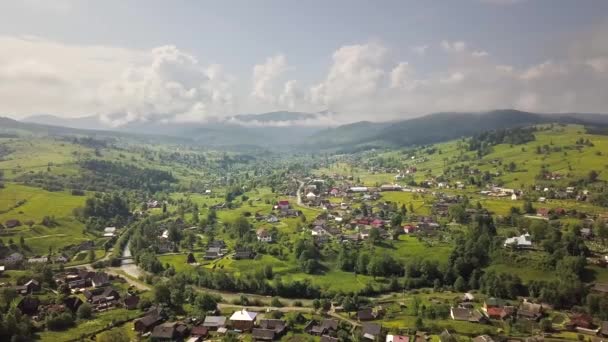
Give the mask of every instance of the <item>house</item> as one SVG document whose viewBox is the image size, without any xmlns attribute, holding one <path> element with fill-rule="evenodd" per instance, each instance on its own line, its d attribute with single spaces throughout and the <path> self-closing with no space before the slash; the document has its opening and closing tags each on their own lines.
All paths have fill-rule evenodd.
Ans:
<svg viewBox="0 0 608 342">
<path fill-rule="evenodd" d="M 371 308 L 364 308 L 366 309 L 359 310 L 357 313 L 357 319 L 360 321 L 368 321 L 372 320 L 376 318 L 373 312 L 373 309 Z"/>
<path fill-rule="evenodd" d="M 39 299 L 35 297 L 25 296 L 18 302 L 17 307 L 22 313 L 29 316 L 33 316 L 37 314 L 38 313 L 38 309 L 40 305 L 40 301 Z"/>
<path fill-rule="evenodd" d="M 202 338 L 204 338 L 208 336 L 209 330 L 208 328 L 201 325 L 195 325 L 197 326 L 193 326 L 190 332 L 190 336 Z"/>
<path fill-rule="evenodd" d="M 547 208 L 541 208 L 537 209 L 537 216 L 545 218 L 549 217 L 549 212 L 551 211 Z"/>
<path fill-rule="evenodd" d="M 473 342 L 494 342 L 494 340 L 488 335 L 481 335 L 474 338 L 473 337 Z"/>
<path fill-rule="evenodd" d="M 272 215 L 270 215 L 267 220 L 268 223 L 275 223 L 279 222 L 279 220 L 276 216 Z"/>
<path fill-rule="evenodd" d="M 134 321 L 134 330 L 140 333 L 144 333 L 151 330 L 155 326 L 162 322 L 163 318 L 162 314 L 162 310 L 159 308 L 153 308 L 147 312 L 145 316 Z"/>
<path fill-rule="evenodd" d="M 587 329 L 591 329 L 594 327 L 593 323 L 593 319 L 589 314 L 583 313 L 575 313 L 569 316 L 569 322 L 565 325 L 571 329 L 580 328 Z"/>
<path fill-rule="evenodd" d="M 403 229 L 404 234 L 411 234 L 415 232 L 416 228 L 415 226 L 411 225 L 405 225 L 404 224 Z"/>
<path fill-rule="evenodd" d="M 116 227 L 107 227 L 104 229 L 104 233 L 103 236 L 106 237 L 114 237 L 116 233 Z"/>
<path fill-rule="evenodd" d="M 380 228 L 384 226 L 384 221 L 383 221 L 379 219 L 375 219 L 371 222 L 371 226 L 375 228 Z"/>
<path fill-rule="evenodd" d="M 462 300 L 466 302 L 470 302 L 475 300 L 475 298 L 473 294 L 469 292 L 468 292 L 463 295 Z"/>
<path fill-rule="evenodd" d="M 409 342 L 409 336 L 396 335 L 388 334 L 385 341 L 388 342 Z"/>
<path fill-rule="evenodd" d="M 256 312 L 250 312 L 243 309 L 232 313 L 234 314 L 230 317 L 230 321 L 234 329 L 242 331 L 250 331 L 254 326 L 256 320 L 257 314 Z"/>
<path fill-rule="evenodd" d="M 129 310 L 133 310 L 137 308 L 138 305 L 140 300 L 139 296 L 135 295 L 130 295 L 126 297 L 123 302 L 125 308 Z"/>
<path fill-rule="evenodd" d="M 453 320 L 462 321 L 468 321 L 470 316 L 471 316 L 471 310 L 466 308 L 454 307 L 451 308 L 450 316 Z"/>
<path fill-rule="evenodd" d="M 306 197 L 308 200 L 312 200 L 316 199 L 317 196 L 312 192 L 309 192 L 306 196 Z"/>
<path fill-rule="evenodd" d="M 286 331 L 287 325 L 286 327 L 286 323 L 284 320 L 276 319 L 262 319 L 259 323 L 260 328 L 274 331 L 276 337 L 280 336 Z"/>
<path fill-rule="evenodd" d="M 29 281 L 24 284 L 20 286 L 16 286 L 15 289 L 18 293 L 22 295 L 31 294 L 35 292 L 39 292 L 41 290 L 41 286 L 39 282 L 37 280 L 31 279 Z"/>
<path fill-rule="evenodd" d="M 10 219 L 6 221 L 5 222 L 5 227 L 8 228 L 14 228 L 20 226 L 21 226 L 21 222 L 19 220 L 15 219 Z"/>
<path fill-rule="evenodd" d="M 289 201 L 285 200 L 282 200 L 278 202 L 277 207 L 280 210 L 285 210 L 290 209 L 290 205 Z"/>
<path fill-rule="evenodd" d="M 339 196 L 337 195 L 341 192 L 336 188 L 332 188 L 329 192 L 330 195 L 333 196 Z"/>
<path fill-rule="evenodd" d="M 608 321 L 602 321 L 600 329 L 599 334 L 605 337 L 607 337 L 608 335 Z"/>
<path fill-rule="evenodd" d="M 504 243 L 504 247 L 510 247 L 519 249 L 526 248 L 531 248 L 532 244 L 531 237 L 529 233 L 525 233 L 525 234 L 515 237 L 507 238 Z"/>
<path fill-rule="evenodd" d="M 252 333 L 253 342 L 254 341 L 271 341 L 275 339 L 275 332 L 274 330 L 259 328 L 253 328 Z"/>
<path fill-rule="evenodd" d="M 452 307 L 451 310 L 450 315 L 453 320 L 462 321 L 468 321 L 474 323 L 482 323 L 487 321 L 487 317 L 477 310 L 473 310 L 468 308 L 458 307 Z"/>
<path fill-rule="evenodd" d="M 112 303 L 120 298 L 120 296 L 116 289 L 112 287 L 107 287 L 102 289 L 104 290 L 99 294 L 95 294 L 89 298 L 87 298 L 92 304 L 97 305 L 107 305 Z"/>
<path fill-rule="evenodd" d="M 517 311 L 517 315 L 518 319 L 539 320 L 543 315 L 543 308 L 541 304 L 537 304 L 524 300 L 520 306 Z"/>
<path fill-rule="evenodd" d="M 237 248 L 234 255 L 234 259 L 239 260 L 249 259 L 253 259 L 255 256 L 255 254 L 251 249 L 247 248 Z"/>
<path fill-rule="evenodd" d="M 222 316 L 206 316 L 202 325 L 210 330 L 216 330 L 220 328 L 222 328 L 226 326 L 226 317 Z"/>
<path fill-rule="evenodd" d="M 318 325 L 313 321 L 309 322 L 306 326 L 304 330 L 313 335 L 319 336 L 327 334 L 333 332 L 337 331 L 338 327 L 338 321 L 334 319 L 323 319 Z"/>
<path fill-rule="evenodd" d="M 79 297 L 71 296 L 73 297 L 68 297 L 63 300 L 63 305 L 73 313 L 75 313 L 79 307 L 83 304 L 83 302 Z"/>
<path fill-rule="evenodd" d="M 30 258 L 26 261 L 29 263 L 34 264 L 36 263 L 37 264 L 48 263 L 49 259 L 49 258 L 45 256 L 46 257 L 36 257 Z"/>
<path fill-rule="evenodd" d="M 24 258 L 23 254 L 16 252 L 15 252 L 2 259 L 3 264 L 8 267 L 13 267 L 23 262 Z"/>
<path fill-rule="evenodd" d="M 103 272 L 97 272 L 91 279 L 92 286 L 96 288 L 103 287 L 109 285 L 110 283 L 109 275 L 107 273 Z"/>
<path fill-rule="evenodd" d="M 160 203 L 156 200 L 151 200 L 146 203 L 147 208 L 150 209 L 159 207 Z"/>
<path fill-rule="evenodd" d="M 608 283 L 595 283 L 591 290 L 595 292 L 604 293 L 604 294 L 608 293 Z"/>
<path fill-rule="evenodd" d="M 3 275 L 5 270 L 5 266 L 4 265 L 0 265 L 0 276 L 1 276 Z"/>
<path fill-rule="evenodd" d="M 64 255 L 59 255 L 54 258 L 54 262 L 59 263 L 65 263 L 69 261 L 69 259 Z"/>
<path fill-rule="evenodd" d="M 263 228 L 259 228 L 256 233 L 258 241 L 263 242 L 269 243 L 272 242 L 272 234 L 267 230 Z"/>
<path fill-rule="evenodd" d="M 187 327 L 181 323 L 175 322 L 167 322 L 154 327 L 150 336 L 151 341 L 163 342 L 167 341 L 168 342 L 178 340 L 182 340 L 187 334 Z"/>
<path fill-rule="evenodd" d="M 204 258 L 204 259 L 211 260 L 217 259 L 223 256 L 223 254 L 220 247 L 209 247 L 205 253 Z"/>
<path fill-rule="evenodd" d="M 361 335 L 364 340 L 375 341 L 379 341 L 380 336 L 381 338 L 382 327 L 380 324 L 376 323 L 363 323 L 362 326 L 361 331 Z"/>
<path fill-rule="evenodd" d="M 325 236 L 330 234 L 323 228 L 324 227 L 319 226 L 315 226 L 311 231 L 311 235 L 314 236 Z"/>
</svg>

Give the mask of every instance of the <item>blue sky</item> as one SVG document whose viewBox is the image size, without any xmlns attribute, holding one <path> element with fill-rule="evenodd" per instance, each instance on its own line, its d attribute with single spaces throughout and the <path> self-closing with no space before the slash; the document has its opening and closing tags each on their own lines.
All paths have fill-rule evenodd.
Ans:
<svg viewBox="0 0 608 342">
<path fill-rule="evenodd" d="M 608 44 L 601 37 L 608 33 L 608 0 L 482 0 L 368 1 L 114 1 L 25 0 L 0 2 L 0 12 L 6 14 L 0 22 L 0 49 L 11 52 L 0 57 L 0 114 L 18 117 L 41 113 L 69 116 L 95 114 L 120 119 L 116 123 L 157 118 L 168 120 L 200 121 L 232 114 L 286 109 L 308 111 L 331 109 L 340 122 L 422 115 L 434 111 L 484 110 L 507 107 L 546 112 L 580 111 L 607 112 L 605 98 L 599 88 L 605 87 L 608 78 Z"/>
</svg>

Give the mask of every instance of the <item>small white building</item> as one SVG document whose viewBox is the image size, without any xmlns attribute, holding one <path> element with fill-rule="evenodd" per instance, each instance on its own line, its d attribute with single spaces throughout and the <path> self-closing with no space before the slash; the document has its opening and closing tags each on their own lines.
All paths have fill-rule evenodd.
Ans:
<svg viewBox="0 0 608 342">
<path fill-rule="evenodd" d="M 309 192 L 306 196 L 307 199 L 312 200 L 316 198 L 317 197 L 313 192 Z"/>
<path fill-rule="evenodd" d="M 256 234 L 257 236 L 258 241 L 263 242 L 269 243 L 272 242 L 272 236 L 269 231 L 266 231 L 268 230 L 261 228 L 263 229 L 259 229 Z"/>
<path fill-rule="evenodd" d="M 529 233 L 525 233 L 525 234 L 515 237 L 507 238 L 504 243 L 504 247 L 524 248 L 528 248 L 532 247 L 532 242 L 531 237 Z"/>
<path fill-rule="evenodd" d="M 103 236 L 106 237 L 114 237 L 116 233 L 116 227 L 107 227 L 104 229 L 104 233 Z"/>
</svg>

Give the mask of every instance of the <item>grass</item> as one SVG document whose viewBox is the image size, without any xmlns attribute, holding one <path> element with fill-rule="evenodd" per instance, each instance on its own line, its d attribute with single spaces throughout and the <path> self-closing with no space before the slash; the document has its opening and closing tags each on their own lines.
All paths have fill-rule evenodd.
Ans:
<svg viewBox="0 0 608 342">
<path fill-rule="evenodd" d="M 0 223 L 10 219 L 17 219 L 21 221 L 22 225 L 18 227 L 4 230 L 0 234 L 3 240 L 12 239 L 17 244 L 21 236 L 25 238 L 25 243 L 29 248 L 31 253 L 36 255 L 48 253 L 50 246 L 56 251 L 64 246 L 78 243 L 96 238 L 96 236 L 83 232 L 84 224 L 73 218 L 72 213 L 74 208 L 84 205 L 86 197 L 82 196 L 73 196 L 66 192 L 49 192 L 41 189 L 9 183 L 0 192 Z M 39 224 L 44 216 L 54 216 L 58 226 L 48 227 Z M 31 227 L 25 225 L 28 220 L 36 223 Z M 18 202 L 24 202 L 19 206 L 15 207 Z"/>
<path fill-rule="evenodd" d="M 93 319 L 81 322 L 76 326 L 70 329 L 63 331 L 44 331 L 39 334 L 40 340 L 47 341 L 65 341 L 72 340 L 80 336 L 102 330 L 114 322 L 125 320 L 133 319 L 139 316 L 140 312 L 136 310 L 131 311 L 126 309 L 116 309 L 100 313 L 96 313 Z M 126 326 L 130 328 L 131 324 L 127 322 Z"/>
</svg>

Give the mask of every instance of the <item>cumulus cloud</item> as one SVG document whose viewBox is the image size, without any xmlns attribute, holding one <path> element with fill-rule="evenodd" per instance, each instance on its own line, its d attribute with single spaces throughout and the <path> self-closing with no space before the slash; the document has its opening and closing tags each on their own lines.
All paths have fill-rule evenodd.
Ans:
<svg viewBox="0 0 608 342">
<path fill-rule="evenodd" d="M 231 91 L 231 78 L 225 74 L 219 65 L 202 65 L 195 57 L 172 46 L 164 46 L 148 50 L 136 50 L 99 46 L 71 46 L 33 37 L 18 38 L 12 37 L 0 37 L 0 45 L 5 53 L 0 58 L 0 112 L 20 116 L 44 113 L 71 116 L 98 114 L 109 124 L 119 125 L 134 121 L 158 120 L 194 120 L 199 121 L 231 111 L 234 101 Z"/>
<path fill-rule="evenodd" d="M 43 113 L 71 116 L 98 114 L 112 125 L 153 120 L 168 121 L 202 121 L 230 116 L 234 114 L 276 110 L 313 111 L 329 110 L 336 113 L 323 123 L 348 122 L 360 120 L 381 120 L 411 117 L 439 111 L 476 111 L 507 108 L 547 112 L 605 112 L 608 105 L 605 89 L 608 82 L 608 46 L 603 40 L 608 26 L 602 26 L 562 48 L 565 56 L 556 56 L 522 66 L 509 65 L 504 56 L 496 56 L 470 42 L 461 40 L 444 40 L 439 43 L 439 49 L 420 48 L 419 53 L 440 53 L 442 64 L 437 66 L 417 65 L 418 58 L 407 62 L 400 59 L 390 47 L 376 42 L 347 45 L 337 48 L 328 60 L 328 69 L 317 82 L 301 82 L 283 54 L 275 55 L 256 65 L 252 64 L 253 72 L 239 80 L 217 64 L 205 64 L 196 56 L 171 45 L 145 50 L 127 49 L 104 46 L 78 46 L 59 43 L 35 37 L 0 37 L 0 115 L 24 116 Z M 237 84 L 247 84 L 246 89 L 238 88 Z"/>
<path fill-rule="evenodd" d="M 102 114 L 102 118 L 113 125 L 119 125 L 133 121 L 164 120 L 189 121 L 203 121 L 222 114 L 232 106 L 232 95 L 228 90 L 229 81 L 223 74 L 221 66 L 213 65 L 206 67 L 200 64 L 194 56 L 181 51 L 174 46 L 162 46 L 152 50 L 149 55 L 149 62 L 144 64 L 130 67 L 123 71 L 119 79 L 103 84 L 100 90 L 99 96 L 102 101 L 108 105 L 107 112 Z M 117 118 L 115 113 L 125 114 Z"/>
<path fill-rule="evenodd" d="M 440 44 L 441 47 L 447 52 L 461 52 L 465 51 L 467 47 L 465 42 L 461 41 L 456 41 L 452 42 L 445 40 L 443 40 Z"/>
<path fill-rule="evenodd" d="M 287 59 L 284 55 L 280 54 L 266 59 L 265 63 L 261 64 L 255 65 L 253 69 L 253 85 L 252 96 L 257 99 L 271 104 L 276 103 L 278 99 L 276 95 L 277 91 L 278 83 L 283 75 L 288 69 Z"/>
<path fill-rule="evenodd" d="M 359 101 L 363 98 L 372 98 L 385 77 L 385 70 L 381 67 L 386 58 L 387 49 L 379 44 L 373 43 L 368 44 L 344 46 L 335 51 L 332 57 L 333 63 L 325 80 L 317 85 L 311 88 L 311 98 L 314 103 L 334 110 L 332 107 L 339 105 L 342 111 L 349 110 L 348 103 L 355 103 Z"/>
<path fill-rule="evenodd" d="M 425 55 L 429 47 L 428 45 L 418 45 L 420 46 L 415 46 L 410 49 L 414 52 L 414 53 L 418 55 L 423 56 Z"/>
</svg>

